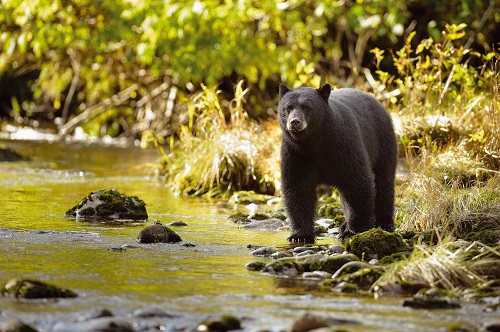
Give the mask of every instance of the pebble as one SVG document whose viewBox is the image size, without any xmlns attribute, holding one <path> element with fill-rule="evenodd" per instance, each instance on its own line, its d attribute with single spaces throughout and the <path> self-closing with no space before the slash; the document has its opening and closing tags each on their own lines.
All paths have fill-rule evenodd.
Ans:
<svg viewBox="0 0 500 332">
<path fill-rule="evenodd" d="M 332 245 L 328 247 L 327 252 L 331 253 L 335 253 L 340 254 L 344 253 L 345 249 L 342 245 Z"/>
</svg>

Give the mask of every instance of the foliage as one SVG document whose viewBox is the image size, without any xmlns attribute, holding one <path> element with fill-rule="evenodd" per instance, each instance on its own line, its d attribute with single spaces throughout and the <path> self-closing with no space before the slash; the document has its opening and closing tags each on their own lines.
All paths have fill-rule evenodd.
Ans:
<svg viewBox="0 0 500 332">
<path fill-rule="evenodd" d="M 222 89 L 227 93 L 235 82 L 243 78 L 253 89 L 248 108 L 252 115 L 265 115 L 276 95 L 275 88 L 281 80 L 293 85 L 311 83 L 316 86 L 320 80 L 341 81 L 348 80 L 351 85 L 371 62 L 368 50 L 374 47 L 397 48 L 406 27 L 417 32 L 416 38 L 423 39 L 429 32 L 433 37 L 448 22 L 467 23 L 474 40 L 485 50 L 493 43 L 499 17 L 494 15 L 494 6 L 479 0 L 454 0 L 452 6 L 426 1 L 395 2 L 378 0 L 337 2 L 330 0 L 310 1 L 304 0 L 255 2 L 246 0 L 237 2 L 191 1 L 84 0 L 56 1 L 3 0 L 0 9 L 0 116 L 20 121 L 55 119 L 59 127 L 70 118 L 132 86 L 137 86 L 127 97 L 107 105 L 99 112 L 81 121 L 86 132 L 95 135 L 130 135 L 138 137 L 150 129 L 166 138 L 178 129 L 185 118 L 182 100 L 202 83 L 209 86 L 223 81 Z M 436 17 L 425 17 L 422 26 L 407 22 L 423 19 L 421 13 L 431 8 Z"/>
<path fill-rule="evenodd" d="M 392 75 L 380 69 L 380 65 L 384 60 L 384 51 L 377 49 L 372 50 L 379 68 L 376 73 L 379 79 L 373 86 L 381 98 L 388 98 L 391 104 L 390 108 L 394 116 L 400 138 L 403 154 L 410 156 L 428 149 L 434 153 L 448 145 L 463 145 L 472 160 L 477 159 L 478 164 L 482 163 L 497 170 L 500 149 L 498 117 L 500 103 L 498 96 L 500 83 L 497 66 L 500 60 L 500 54 L 493 52 L 482 54 L 464 47 L 463 40 L 466 34 L 466 24 L 455 25 L 447 25 L 441 37 L 436 40 L 432 37 L 422 40 L 414 49 L 412 45 L 413 33 L 407 38 L 406 43 L 392 58 L 398 74 Z"/>
</svg>

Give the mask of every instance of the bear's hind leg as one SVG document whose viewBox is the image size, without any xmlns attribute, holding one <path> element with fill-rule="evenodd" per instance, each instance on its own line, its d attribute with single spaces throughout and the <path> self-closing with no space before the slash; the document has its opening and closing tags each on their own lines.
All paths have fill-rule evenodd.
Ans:
<svg viewBox="0 0 500 332">
<path fill-rule="evenodd" d="M 393 232 L 395 228 L 393 215 L 394 213 L 394 193 L 395 171 L 387 169 L 376 170 L 375 176 L 376 192 L 375 200 L 376 222 L 376 226 L 388 232 Z"/>
</svg>

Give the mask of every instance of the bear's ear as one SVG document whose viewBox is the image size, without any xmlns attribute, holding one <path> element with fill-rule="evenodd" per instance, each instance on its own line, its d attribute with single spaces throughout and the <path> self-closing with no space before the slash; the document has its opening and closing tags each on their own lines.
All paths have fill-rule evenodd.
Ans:
<svg viewBox="0 0 500 332">
<path fill-rule="evenodd" d="M 325 83 L 318 89 L 317 89 L 320 94 L 323 98 L 325 100 L 328 102 L 329 97 L 331 92 L 331 86 L 329 83 Z"/>
<path fill-rule="evenodd" d="M 291 90 L 283 83 L 281 83 L 279 87 L 279 95 L 280 99 L 289 91 Z"/>
</svg>

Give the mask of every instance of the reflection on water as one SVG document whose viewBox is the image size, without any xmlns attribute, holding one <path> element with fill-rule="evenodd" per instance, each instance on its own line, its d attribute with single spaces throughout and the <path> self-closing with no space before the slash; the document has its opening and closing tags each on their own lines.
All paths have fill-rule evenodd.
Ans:
<svg viewBox="0 0 500 332">
<path fill-rule="evenodd" d="M 306 312 L 313 312 L 323 316 L 357 321 L 363 324 L 345 326 L 352 331 L 371 331 L 442 330 L 461 321 L 478 326 L 485 314 L 474 306 L 452 311 L 415 311 L 401 306 L 402 299 L 374 300 L 370 298 L 348 297 L 321 292 L 313 285 L 278 279 L 246 270 L 244 266 L 250 260 L 248 244 L 285 246 L 286 233 L 238 229 L 227 217 L 234 209 L 219 202 L 175 197 L 165 188 L 154 184 L 148 176 L 148 163 L 155 162 L 156 152 L 137 149 L 90 147 L 42 143 L 7 142 L 9 146 L 32 158 L 30 162 L 0 163 L 0 283 L 15 277 L 36 278 L 70 288 L 80 294 L 78 299 L 29 302 L 0 297 L 0 320 L 6 317 L 17 316 L 43 330 L 48 330 L 59 321 L 70 321 L 88 309 L 107 308 L 116 313 L 126 314 L 139 308 L 157 306 L 168 312 L 181 314 L 180 319 L 198 321 L 208 314 L 232 314 L 244 318 L 243 325 L 248 331 L 262 328 L 281 330 L 289 326 L 292 320 Z M 90 192 L 104 187 L 115 187 L 119 192 L 138 196 L 146 202 L 150 219 L 166 223 L 183 220 L 189 227 L 174 228 L 184 242 L 196 245 L 188 247 L 177 244 L 137 244 L 136 237 L 144 225 L 140 223 L 113 225 L 84 223 L 64 218 L 64 213 Z"/>
</svg>

